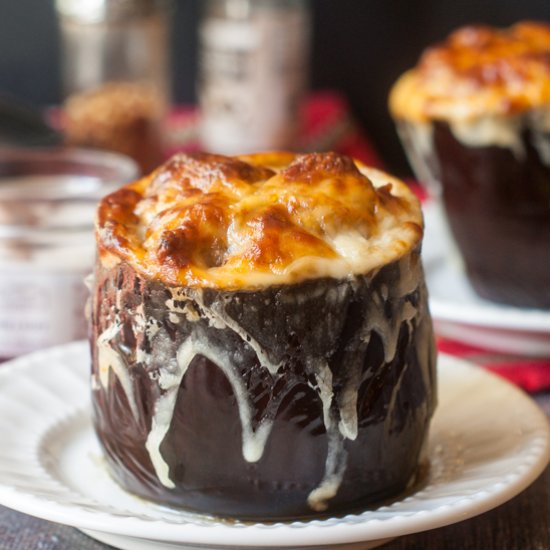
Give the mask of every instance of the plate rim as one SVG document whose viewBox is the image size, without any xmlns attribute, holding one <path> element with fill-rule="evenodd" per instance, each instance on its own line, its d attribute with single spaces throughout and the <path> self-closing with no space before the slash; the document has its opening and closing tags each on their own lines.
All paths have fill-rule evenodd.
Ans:
<svg viewBox="0 0 550 550">
<path fill-rule="evenodd" d="M 373 518 L 351 523 L 345 522 L 345 518 L 356 514 L 343 516 L 341 523 L 328 525 L 321 520 L 300 521 L 289 523 L 278 522 L 267 524 L 231 524 L 219 523 L 210 525 L 169 523 L 160 518 L 118 517 L 104 511 L 71 510 L 69 505 L 41 498 L 27 492 L 21 492 L 0 482 L 0 504 L 27 514 L 78 528 L 126 536 L 131 535 L 146 540 L 156 540 L 164 542 L 217 545 L 222 548 L 228 544 L 249 547 L 279 547 L 289 545 L 295 546 L 316 544 L 321 546 L 374 540 L 405 535 L 441 527 L 476 516 L 506 502 L 531 484 L 544 470 L 550 458 L 550 427 L 546 415 L 530 397 L 511 383 L 465 361 L 445 354 L 439 354 L 438 369 L 461 369 L 469 375 L 478 375 L 494 384 L 501 384 L 513 392 L 540 424 L 536 426 L 537 437 L 542 439 L 538 452 L 529 465 L 521 464 L 522 472 L 518 472 L 519 466 L 515 466 L 512 478 L 502 487 L 503 481 L 491 485 L 450 505 L 444 504 L 428 512 L 416 511 L 409 515 L 401 513 L 382 519 Z M 87 353 L 86 342 L 78 342 L 44 350 L 14 360 L 0 366 L 0 393 L 2 380 L 23 367 L 32 369 L 33 365 L 55 355 L 62 356 L 68 352 Z M 162 526 L 162 533 L 157 528 L 152 538 L 152 526 Z M 65 415 L 78 413 L 77 407 Z M 54 426 L 52 421 L 49 428 L 44 430 L 43 435 Z M 475 498 L 480 493 L 486 494 L 484 498 Z M 192 533 L 185 533 L 182 539 L 182 532 L 191 529 Z M 270 536 L 276 532 L 276 543 Z"/>
</svg>

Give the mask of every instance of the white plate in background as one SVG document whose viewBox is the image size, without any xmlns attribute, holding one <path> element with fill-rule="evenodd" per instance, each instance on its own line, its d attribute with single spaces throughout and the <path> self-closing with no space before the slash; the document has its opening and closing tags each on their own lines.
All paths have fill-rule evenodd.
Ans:
<svg viewBox="0 0 550 550">
<path fill-rule="evenodd" d="M 437 331 L 440 335 L 464 342 L 504 352 L 530 356 L 550 356 L 550 310 L 538 310 L 502 305 L 485 300 L 476 295 L 468 281 L 453 242 L 449 234 L 440 206 L 434 201 L 427 201 L 423 206 L 426 228 L 422 252 L 430 302 L 430 307 Z"/>
<path fill-rule="evenodd" d="M 2 438 L 0 457 L 0 504 L 42 518 L 76 527 L 101 540 L 127 550 L 143 550 L 185 548 L 247 549 L 276 548 L 282 549 L 357 550 L 375 546 L 385 540 L 454 523 L 487 511 L 510 499 L 530 484 L 545 469 L 550 452 L 548 419 L 532 400 L 512 385 L 480 369 L 444 355 L 439 358 L 439 403 L 432 425 L 428 448 L 430 467 L 426 479 L 415 493 L 362 513 L 316 520 L 272 523 L 249 523 L 220 521 L 215 518 L 154 505 L 125 493 L 107 474 L 90 422 L 89 355 L 87 344 L 79 342 L 26 356 L 0 366 L 0 431 Z"/>
</svg>

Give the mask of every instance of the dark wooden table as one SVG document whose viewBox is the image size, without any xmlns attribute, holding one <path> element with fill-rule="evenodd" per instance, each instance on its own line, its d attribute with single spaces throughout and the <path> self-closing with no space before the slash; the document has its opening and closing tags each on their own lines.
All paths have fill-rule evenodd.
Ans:
<svg viewBox="0 0 550 550">
<path fill-rule="evenodd" d="M 385 545 L 384 550 L 477 550 L 543 550 L 550 549 L 550 466 L 528 489 L 507 503 L 480 516 L 456 524 L 426 532 L 399 538 Z M 0 507 L 0 550 L 104 550 L 110 547 L 93 540 L 73 528 L 44 521 Z M 550 418 L 550 391 L 533 396 Z"/>
</svg>

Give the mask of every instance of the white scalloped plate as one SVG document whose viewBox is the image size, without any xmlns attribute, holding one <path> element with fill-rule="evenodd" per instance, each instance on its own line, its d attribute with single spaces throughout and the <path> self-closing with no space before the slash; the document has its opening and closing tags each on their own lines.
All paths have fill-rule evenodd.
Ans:
<svg viewBox="0 0 550 550">
<path fill-rule="evenodd" d="M 532 356 L 550 356 L 550 310 L 541 310 L 508 306 L 488 301 L 476 295 L 465 274 L 461 260 L 447 226 L 441 208 L 436 200 L 429 200 L 423 206 L 426 228 L 422 253 L 430 299 L 430 309 L 439 334 L 468 343 L 509 353 Z"/>
<path fill-rule="evenodd" d="M 125 549 L 140 550 L 183 548 L 337 548 L 355 550 L 371 547 L 386 539 L 447 525 L 487 511 L 519 493 L 540 474 L 548 462 L 550 450 L 548 421 L 541 410 L 520 390 L 482 370 L 446 356 L 439 358 L 439 405 L 433 421 L 429 445 L 430 468 L 425 482 L 417 492 L 386 505 L 357 514 L 303 522 L 260 524 L 221 521 L 214 518 L 153 505 L 127 494 L 112 481 L 105 470 L 89 419 L 90 408 L 88 382 L 89 355 L 86 343 L 80 342 L 28 355 L 0 367 L 0 503 L 26 513 L 79 528 L 99 539 Z"/>
</svg>

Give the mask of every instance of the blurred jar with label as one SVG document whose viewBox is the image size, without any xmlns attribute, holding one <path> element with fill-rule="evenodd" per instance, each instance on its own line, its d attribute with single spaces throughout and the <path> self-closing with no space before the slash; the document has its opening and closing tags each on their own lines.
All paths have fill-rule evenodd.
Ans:
<svg viewBox="0 0 550 550">
<path fill-rule="evenodd" d="M 130 159 L 114 153 L 71 149 L 0 149 L 0 360 L 6 359 L 42 348 L 86 337 L 87 331 L 84 309 L 88 294 L 83 280 L 92 271 L 95 252 L 94 221 L 97 202 L 106 194 L 137 177 L 137 165 Z"/>
<path fill-rule="evenodd" d="M 203 147 L 209 151 L 227 154 L 293 148 L 298 130 L 300 104 L 307 86 L 311 28 L 310 6 L 308 0 L 207 0 L 200 30 L 199 79 L 199 97 L 201 109 L 201 134 Z"/>
<path fill-rule="evenodd" d="M 169 19 L 170 5 L 168 0 L 56 0 L 62 39 L 62 69 L 65 98 L 63 116 L 63 126 L 69 143 L 78 146 L 116 151 L 132 157 L 146 173 L 162 162 L 162 123 L 170 98 L 169 57 Z"/>
</svg>

